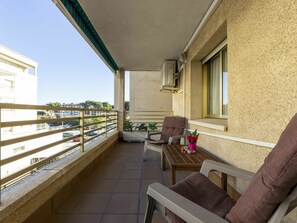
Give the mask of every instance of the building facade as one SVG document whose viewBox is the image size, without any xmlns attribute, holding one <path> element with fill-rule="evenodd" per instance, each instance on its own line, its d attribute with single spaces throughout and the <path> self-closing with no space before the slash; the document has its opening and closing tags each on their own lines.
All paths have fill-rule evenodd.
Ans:
<svg viewBox="0 0 297 223">
<path fill-rule="evenodd" d="M 295 71 L 297 55 L 297 13 L 296 15 L 297 5 L 290 1 L 222 1 L 202 30 L 187 53 L 187 61 L 184 72 L 185 76 L 184 83 L 181 87 L 186 101 L 182 102 L 179 95 L 173 94 L 173 104 L 184 104 L 185 114 L 189 121 L 189 129 L 197 129 L 200 133 L 198 145 L 208 150 L 228 163 L 255 172 L 263 163 L 265 158 L 274 146 L 283 130 L 291 118 L 297 112 L 297 76 Z M 240 190 L 241 186 L 238 182 L 234 185 Z M 179 113 L 178 108 L 173 111 Z"/>
</svg>

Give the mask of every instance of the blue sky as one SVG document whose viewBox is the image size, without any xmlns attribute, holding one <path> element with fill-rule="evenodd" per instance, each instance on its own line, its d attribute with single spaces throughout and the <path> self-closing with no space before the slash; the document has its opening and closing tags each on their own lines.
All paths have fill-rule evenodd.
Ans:
<svg viewBox="0 0 297 223">
<path fill-rule="evenodd" d="M 113 74 L 75 29 L 54 4 L 51 0 L 1 0 L 0 15 L 0 44 L 5 46 L 30 58 L 38 62 L 38 104 L 44 104 L 50 102 L 63 102 L 68 103 L 72 102 L 76 103 L 88 100 L 92 100 L 104 102 L 107 101 L 112 104 L 114 100 L 114 83 Z"/>
</svg>

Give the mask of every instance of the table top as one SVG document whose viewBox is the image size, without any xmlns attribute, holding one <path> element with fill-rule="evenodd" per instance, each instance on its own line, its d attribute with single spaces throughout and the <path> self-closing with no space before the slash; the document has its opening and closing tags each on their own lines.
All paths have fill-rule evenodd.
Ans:
<svg viewBox="0 0 297 223">
<path fill-rule="evenodd" d="M 169 145 L 165 145 L 163 146 L 163 150 L 167 159 L 171 165 L 182 167 L 196 167 L 200 168 L 202 164 L 205 159 L 216 160 L 215 158 L 206 152 L 202 149 L 198 147 L 197 148 L 196 152 L 191 154 L 185 154 L 181 152 L 181 149 L 182 145 L 176 144 L 173 144 Z"/>
</svg>

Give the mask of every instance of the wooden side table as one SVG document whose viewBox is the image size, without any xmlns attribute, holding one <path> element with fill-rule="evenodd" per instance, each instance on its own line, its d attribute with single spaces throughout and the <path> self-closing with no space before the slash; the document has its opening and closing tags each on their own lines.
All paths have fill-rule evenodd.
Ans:
<svg viewBox="0 0 297 223">
<path fill-rule="evenodd" d="M 166 160 L 167 160 L 171 170 L 171 183 L 172 185 L 176 183 L 176 171 L 199 171 L 201 167 L 204 160 L 207 159 L 219 161 L 217 159 L 204 151 L 201 148 L 197 148 L 196 152 L 192 154 L 185 154 L 181 153 L 181 149 L 182 145 L 174 144 L 170 145 L 163 145 L 162 152 L 162 170 L 164 170 L 166 165 Z M 224 179 L 225 180 L 226 176 L 222 176 L 222 187 L 226 187 L 225 183 L 227 182 L 223 182 Z"/>
</svg>

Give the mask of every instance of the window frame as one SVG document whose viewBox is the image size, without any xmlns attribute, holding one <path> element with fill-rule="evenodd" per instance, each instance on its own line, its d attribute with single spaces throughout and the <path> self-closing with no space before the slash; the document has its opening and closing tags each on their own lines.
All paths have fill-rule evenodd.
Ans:
<svg viewBox="0 0 297 223">
<path fill-rule="evenodd" d="M 202 81 L 203 89 L 203 117 L 206 118 L 214 118 L 227 119 L 228 117 L 228 113 L 227 115 L 223 115 L 223 58 L 223 52 L 226 48 L 227 49 L 227 53 L 228 55 L 227 39 L 225 39 L 222 43 L 217 46 L 211 53 L 202 60 L 202 73 L 203 77 Z M 214 58 L 219 55 L 220 59 L 220 66 L 219 70 L 220 74 L 220 103 L 220 113 L 218 114 L 209 114 L 208 110 L 209 106 L 209 77 L 208 79 L 209 68 L 208 63 Z M 227 65 L 228 63 L 228 58 L 227 60 Z"/>
</svg>

